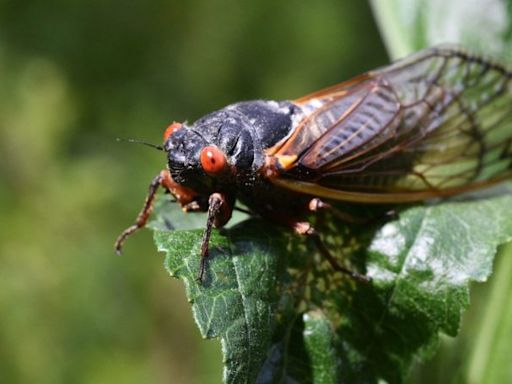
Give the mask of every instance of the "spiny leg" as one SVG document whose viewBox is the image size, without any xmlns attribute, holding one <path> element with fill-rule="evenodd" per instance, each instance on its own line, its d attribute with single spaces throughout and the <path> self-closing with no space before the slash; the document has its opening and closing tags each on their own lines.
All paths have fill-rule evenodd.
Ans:
<svg viewBox="0 0 512 384">
<path fill-rule="evenodd" d="M 314 213 L 322 211 L 328 211 L 332 213 L 335 217 L 346 223 L 353 224 L 365 224 L 369 221 L 364 218 L 357 217 L 349 213 L 343 211 L 334 207 L 330 204 L 325 202 L 318 198 L 314 198 L 309 201 L 308 210 Z"/>
<path fill-rule="evenodd" d="M 366 283 L 370 282 L 371 279 L 367 276 L 360 274 L 349 269 L 339 264 L 334 256 L 330 252 L 322 240 L 320 234 L 312 227 L 310 223 L 305 221 L 303 222 L 295 222 L 291 224 L 295 232 L 301 235 L 307 236 L 311 238 L 322 255 L 330 264 L 332 268 L 336 271 L 346 274 L 352 278 L 358 281 Z"/>
<path fill-rule="evenodd" d="M 168 189 L 168 183 L 170 176 L 168 170 L 164 170 L 152 180 L 149 186 L 149 191 L 142 209 L 138 215 L 135 223 L 123 231 L 119 237 L 115 240 L 115 251 L 119 256 L 122 252 L 123 243 L 126 239 L 135 232 L 146 225 L 147 221 L 149 218 L 153 209 L 153 203 L 158 189 L 161 185 Z"/>
<path fill-rule="evenodd" d="M 366 217 L 362 218 L 341 210 L 322 200 L 318 198 L 314 198 L 309 201 L 308 206 L 308 210 L 312 213 L 329 211 L 331 213 L 337 218 L 344 222 L 349 224 L 362 225 L 371 225 L 390 220 L 398 218 L 398 213 L 393 209 L 380 213 L 375 217 Z"/>
<path fill-rule="evenodd" d="M 371 280 L 371 278 L 365 275 L 360 274 L 354 271 L 339 264 L 334 256 L 330 252 L 322 240 L 319 233 L 315 231 L 311 236 L 315 244 L 322 255 L 330 264 L 333 269 L 348 275 L 355 280 L 365 283 L 369 283 Z"/>
<path fill-rule="evenodd" d="M 200 266 L 197 279 L 202 284 L 206 268 L 206 260 L 208 256 L 209 248 L 209 242 L 213 226 L 219 227 L 225 224 L 231 216 L 232 209 L 225 196 L 220 193 L 213 193 L 209 198 L 208 205 L 209 203 L 208 209 L 206 226 L 204 231 L 201 245 L 200 262 Z"/>
<path fill-rule="evenodd" d="M 312 198 L 308 204 L 308 208 L 310 212 L 315 213 L 329 212 L 342 221 L 350 224 L 361 225 L 368 223 L 368 219 L 355 216 L 347 212 L 345 212 L 318 198 Z M 371 280 L 368 276 L 363 275 L 353 271 L 339 264 L 336 259 L 331 253 L 323 241 L 319 233 L 313 228 L 311 228 L 310 234 L 316 246 L 322 255 L 330 264 L 333 269 L 348 275 L 356 280 L 367 283 Z"/>
</svg>

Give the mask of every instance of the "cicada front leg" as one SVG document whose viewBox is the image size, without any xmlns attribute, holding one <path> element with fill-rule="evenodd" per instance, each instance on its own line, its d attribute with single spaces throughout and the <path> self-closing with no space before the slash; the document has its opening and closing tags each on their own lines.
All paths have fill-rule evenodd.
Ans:
<svg viewBox="0 0 512 384">
<path fill-rule="evenodd" d="M 168 170 L 163 170 L 152 180 L 149 186 L 149 191 L 142 209 L 139 213 L 134 224 L 124 230 L 116 240 L 114 245 L 116 253 L 119 255 L 121 254 L 123 245 L 126 239 L 134 233 L 145 226 L 152 212 L 154 200 L 157 192 L 160 186 L 163 186 L 166 190 L 170 191 L 171 185 L 171 178 Z"/>
<path fill-rule="evenodd" d="M 224 194 L 218 193 L 214 193 L 210 195 L 208 202 L 208 213 L 206 225 L 203 235 L 201 246 L 200 261 L 200 265 L 197 279 L 201 284 L 203 281 L 206 268 L 206 261 L 208 257 L 209 249 L 209 241 L 213 227 L 221 227 L 228 222 L 231 217 L 233 209 L 229 199 Z"/>
</svg>

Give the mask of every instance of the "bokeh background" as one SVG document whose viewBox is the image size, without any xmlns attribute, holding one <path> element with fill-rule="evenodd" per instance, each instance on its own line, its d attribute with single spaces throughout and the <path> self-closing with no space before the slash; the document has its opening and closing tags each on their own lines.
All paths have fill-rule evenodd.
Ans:
<svg viewBox="0 0 512 384">
<path fill-rule="evenodd" d="M 257 2 L 209 0 L 192 1 L 48 0 L 5 0 L 0 3 L 0 383 L 220 383 L 221 367 L 220 343 L 200 339 L 180 282 L 169 277 L 162 266 L 163 256 L 155 251 L 149 230 L 129 239 L 123 257 L 114 256 L 112 243 L 121 230 L 132 223 L 142 203 L 150 180 L 165 164 L 164 154 L 146 147 L 115 142 L 117 137 L 137 138 L 159 143 L 165 126 L 172 121 L 192 121 L 210 111 L 236 101 L 259 98 L 290 99 L 339 82 L 351 76 L 386 63 L 388 59 L 367 2 L 346 0 L 290 1 L 261 0 Z"/>
</svg>

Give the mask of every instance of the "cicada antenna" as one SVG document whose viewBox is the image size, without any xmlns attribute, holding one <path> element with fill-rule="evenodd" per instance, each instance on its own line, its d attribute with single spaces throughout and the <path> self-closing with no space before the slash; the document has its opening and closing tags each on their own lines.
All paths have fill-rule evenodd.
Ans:
<svg viewBox="0 0 512 384">
<path fill-rule="evenodd" d="M 158 145 L 141 140 L 135 139 L 116 138 L 116 141 L 119 142 L 125 142 L 139 144 L 145 145 L 158 150 L 160 151 L 164 151 L 165 150 L 163 146 L 162 145 Z"/>
</svg>

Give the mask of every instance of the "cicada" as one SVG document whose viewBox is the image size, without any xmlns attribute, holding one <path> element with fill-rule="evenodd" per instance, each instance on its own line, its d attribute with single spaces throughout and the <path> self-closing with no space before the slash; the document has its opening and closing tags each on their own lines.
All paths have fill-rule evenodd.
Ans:
<svg viewBox="0 0 512 384">
<path fill-rule="evenodd" d="M 315 237 L 321 245 L 318 234 L 306 218 L 310 212 L 333 208 L 333 201 L 360 204 L 395 204 L 417 202 L 439 197 L 445 197 L 488 186 L 512 176 L 512 73 L 503 66 L 460 49 L 448 47 L 437 47 L 422 51 L 388 66 L 362 74 L 350 80 L 292 101 L 261 100 L 238 102 L 204 116 L 191 124 L 173 123 L 165 131 L 163 149 L 167 154 L 167 168 L 152 180 L 145 204 L 134 225 L 126 229 L 116 241 L 115 248 L 120 253 L 125 238 L 145 225 L 150 215 L 156 191 L 161 185 L 173 195 L 184 211 L 205 211 L 207 216 L 201 250 L 200 281 L 204 275 L 211 227 L 221 227 L 230 220 L 236 201 L 240 201 L 252 213 L 292 228 L 298 233 Z M 338 265 L 323 246 L 323 252 L 336 269 L 352 273 Z"/>
</svg>

